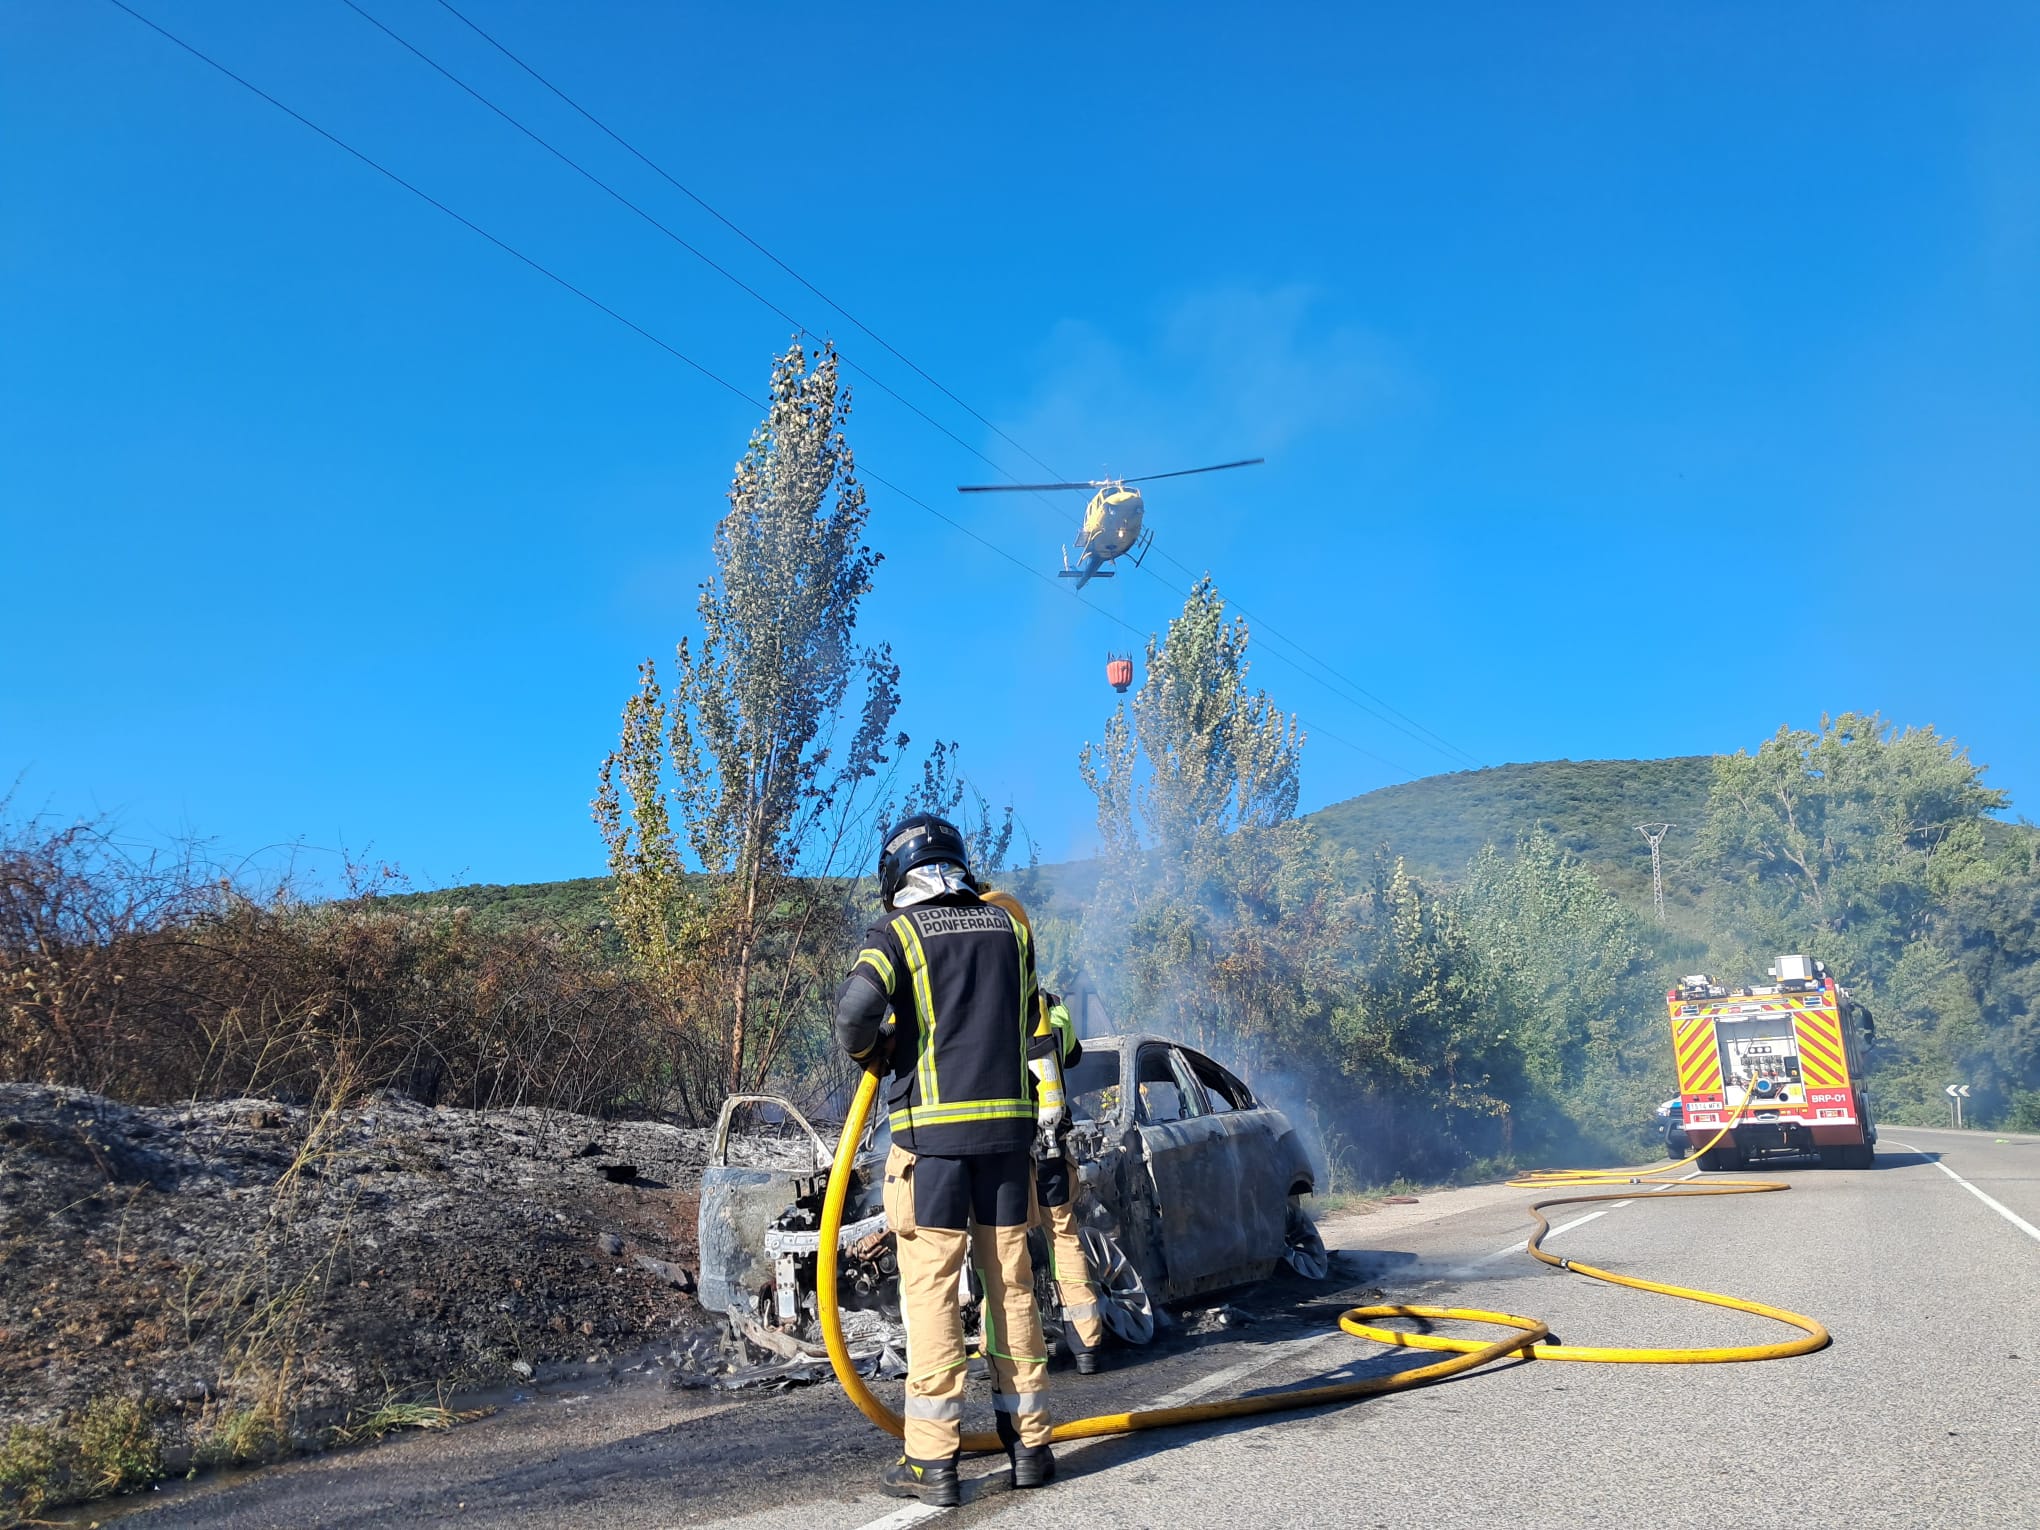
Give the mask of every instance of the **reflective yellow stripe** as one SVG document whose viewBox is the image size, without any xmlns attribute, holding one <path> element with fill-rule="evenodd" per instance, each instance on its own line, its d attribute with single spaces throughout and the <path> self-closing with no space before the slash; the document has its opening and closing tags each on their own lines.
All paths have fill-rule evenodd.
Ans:
<svg viewBox="0 0 2040 1530">
<path fill-rule="evenodd" d="M 872 948 L 867 948 L 860 952 L 856 965 L 870 965 L 876 974 L 881 977 L 885 991 L 890 997 L 896 980 L 894 969 L 889 959 L 882 951 Z"/>
<path fill-rule="evenodd" d="M 918 1127 L 930 1127 L 980 1121 L 1012 1119 L 1032 1120 L 1036 1110 L 1034 1101 L 1025 1099 L 960 1102 L 939 1106 L 925 1106 L 896 1109 L 890 1113 L 896 1131 Z"/>
<path fill-rule="evenodd" d="M 1066 1061 L 1075 1040 L 1073 1021 L 1066 1006 L 1058 1003 L 1047 1011 L 1047 1023 L 1055 1035 L 1058 1059 Z"/>
<path fill-rule="evenodd" d="M 917 1068 L 922 1099 L 930 1106 L 939 1102 L 939 1083 L 935 1061 L 935 1012 L 926 958 L 917 930 L 908 916 L 900 915 L 892 924 L 901 941 L 913 983 L 920 1030 Z"/>
<path fill-rule="evenodd" d="M 1019 1028 L 1020 1048 L 1020 1076 L 1023 1081 L 1030 1077 L 1029 1046 L 1031 1038 L 1030 1009 L 1038 1005 L 1038 989 L 1030 991 L 1027 979 L 1029 968 L 1029 928 L 1019 919 L 1011 919 L 1019 957 L 1020 995 Z"/>
</svg>

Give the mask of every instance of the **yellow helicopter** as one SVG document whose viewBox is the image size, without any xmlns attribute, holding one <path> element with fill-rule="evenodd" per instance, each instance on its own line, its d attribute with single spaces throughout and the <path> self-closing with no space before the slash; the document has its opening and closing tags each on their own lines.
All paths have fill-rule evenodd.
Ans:
<svg viewBox="0 0 2040 1530">
<path fill-rule="evenodd" d="M 1143 529 L 1144 505 L 1142 494 L 1133 484 L 1261 464 L 1264 458 L 1254 458 L 1197 468 L 1136 477 L 1060 483 L 959 486 L 959 493 L 1012 492 L 1094 491 L 1085 511 L 1078 547 L 1078 565 L 1071 567 L 1068 547 L 1064 548 L 1064 565 L 1058 577 L 1076 579 L 1079 591 L 1092 578 L 1112 578 L 1115 572 L 1104 565 L 1130 553 L 1137 568 L 1153 540 L 1153 531 Z"/>
</svg>

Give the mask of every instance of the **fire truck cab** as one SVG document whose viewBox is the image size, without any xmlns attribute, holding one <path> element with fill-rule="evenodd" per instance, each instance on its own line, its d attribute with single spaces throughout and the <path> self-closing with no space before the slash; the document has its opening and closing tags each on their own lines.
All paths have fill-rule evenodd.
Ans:
<svg viewBox="0 0 2040 1530">
<path fill-rule="evenodd" d="M 1867 1168 L 1873 1163 L 1876 1137 L 1864 1067 L 1865 1054 L 1875 1035 L 1872 1014 L 1835 983 L 1822 962 L 1803 955 L 1778 956 L 1769 984 L 1728 988 L 1703 974 L 1685 977 L 1667 996 L 1685 1134 L 1696 1147 L 1729 1130 L 1698 1159 L 1702 1170 L 1731 1170 L 1760 1157 L 1816 1154 L 1826 1168 Z"/>
</svg>

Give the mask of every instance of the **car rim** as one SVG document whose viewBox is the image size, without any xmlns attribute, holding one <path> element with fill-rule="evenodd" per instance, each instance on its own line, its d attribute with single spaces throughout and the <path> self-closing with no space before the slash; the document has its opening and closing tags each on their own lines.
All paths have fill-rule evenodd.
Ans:
<svg viewBox="0 0 2040 1530">
<path fill-rule="evenodd" d="M 1100 1291 L 1103 1324 L 1118 1338 L 1129 1345 L 1145 1345 L 1152 1340 L 1155 1328 L 1152 1303 L 1137 1269 L 1118 1242 L 1102 1230 L 1086 1227 L 1078 1232 L 1092 1279 Z"/>
<path fill-rule="evenodd" d="M 1285 1260 L 1296 1273 L 1309 1280 L 1323 1280 L 1329 1272 L 1329 1256 L 1313 1220 L 1301 1206 L 1292 1202 L 1287 1215 Z"/>
</svg>

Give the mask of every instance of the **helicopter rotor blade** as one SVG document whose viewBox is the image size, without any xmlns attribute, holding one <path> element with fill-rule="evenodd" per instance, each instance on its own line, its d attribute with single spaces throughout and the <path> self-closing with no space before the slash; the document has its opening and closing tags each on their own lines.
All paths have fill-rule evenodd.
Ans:
<svg viewBox="0 0 2040 1530">
<path fill-rule="evenodd" d="M 1241 460 L 1192 469 L 1175 471 L 1119 480 L 1125 483 L 1138 483 L 1191 475 L 1261 464 L 1265 462 L 1265 457 Z"/>
<path fill-rule="evenodd" d="M 958 486 L 958 493 L 1005 492 L 1034 492 L 1094 489 L 1105 486 L 1101 483 L 1087 482 L 1066 482 L 1060 483 L 984 485 Z"/>
</svg>

